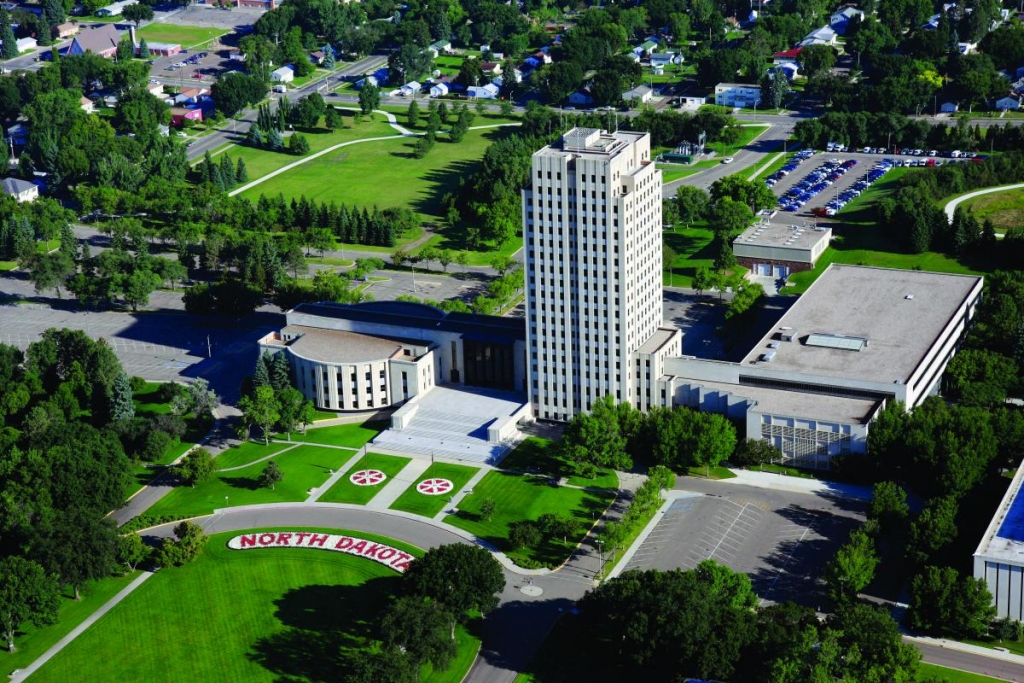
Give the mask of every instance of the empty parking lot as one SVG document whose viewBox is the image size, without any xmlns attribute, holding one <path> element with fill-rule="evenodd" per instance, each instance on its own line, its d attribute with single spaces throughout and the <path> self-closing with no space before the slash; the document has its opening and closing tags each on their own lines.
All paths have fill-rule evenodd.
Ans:
<svg viewBox="0 0 1024 683">
<path fill-rule="evenodd" d="M 825 566 L 861 516 L 862 503 L 807 493 L 794 493 L 688 479 L 682 479 L 678 487 L 698 490 L 679 492 L 652 532 L 630 560 L 627 569 L 691 569 L 707 558 L 749 575 L 761 600 L 772 603 L 791 600 L 817 608 L 821 601 L 821 577 Z"/>
</svg>

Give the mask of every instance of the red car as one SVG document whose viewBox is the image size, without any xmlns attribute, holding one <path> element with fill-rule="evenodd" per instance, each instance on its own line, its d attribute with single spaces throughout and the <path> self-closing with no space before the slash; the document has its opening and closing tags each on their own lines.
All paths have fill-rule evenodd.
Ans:
<svg viewBox="0 0 1024 683">
<path fill-rule="evenodd" d="M 193 79 L 201 79 L 204 77 L 203 74 L 196 72 L 198 73 L 193 73 L 192 76 Z"/>
</svg>

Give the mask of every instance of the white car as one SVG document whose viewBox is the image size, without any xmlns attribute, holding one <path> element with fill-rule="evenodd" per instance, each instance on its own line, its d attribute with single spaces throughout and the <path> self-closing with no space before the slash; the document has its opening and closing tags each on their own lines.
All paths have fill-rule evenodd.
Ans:
<svg viewBox="0 0 1024 683">
<path fill-rule="evenodd" d="M 729 164 L 733 162 L 735 158 L 731 157 L 727 157 L 723 158 L 721 163 L 724 164 Z"/>
</svg>

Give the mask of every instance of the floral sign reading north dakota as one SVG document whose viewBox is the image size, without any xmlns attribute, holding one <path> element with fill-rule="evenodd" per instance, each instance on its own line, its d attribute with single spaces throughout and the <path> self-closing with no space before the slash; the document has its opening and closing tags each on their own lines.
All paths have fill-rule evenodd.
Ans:
<svg viewBox="0 0 1024 683">
<path fill-rule="evenodd" d="M 228 547 L 234 550 L 244 550 L 266 548 L 308 548 L 339 552 L 366 558 L 384 565 L 399 573 L 404 573 L 414 556 L 385 544 L 343 535 L 293 531 L 285 532 L 269 532 L 245 534 L 231 538 L 228 542 Z"/>
</svg>

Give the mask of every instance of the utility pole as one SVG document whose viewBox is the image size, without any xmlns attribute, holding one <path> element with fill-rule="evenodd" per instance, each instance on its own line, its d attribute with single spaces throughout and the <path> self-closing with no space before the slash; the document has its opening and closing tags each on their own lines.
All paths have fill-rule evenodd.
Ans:
<svg viewBox="0 0 1024 683">
<path fill-rule="evenodd" d="M 210 341 L 210 337 L 211 336 L 207 335 L 208 357 L 208 358 L 212 358 L 212 346 Z"/>
</svg>

